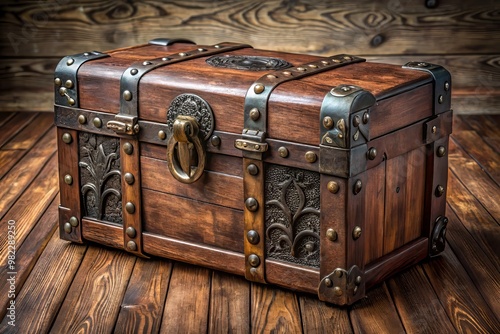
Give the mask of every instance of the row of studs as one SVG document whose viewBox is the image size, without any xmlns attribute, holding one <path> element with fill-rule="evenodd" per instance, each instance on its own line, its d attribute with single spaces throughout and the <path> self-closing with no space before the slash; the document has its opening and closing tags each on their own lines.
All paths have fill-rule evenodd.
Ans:
<svg viewBox="0 0 500 334">
<path fill-rule="evenodd" d="M 74 228 L 78 227 L 79 223 L 79 219 L 75 216 L 71 216 L 68 222 L 63 223 L 63 228 L 66 233 L 70 234 Z M 62 138 L 61 138 L 63 142 L 64 143 L 68 145 L 72 143 L 73 141 L 71 134 L 66 132 L 67 133 L 63 133 Z M 64 183 L 69 186 L 72 186 L 73 182 L 73 178 L 70 174 L 66 174 L 64 177 Z"/>
</svg>

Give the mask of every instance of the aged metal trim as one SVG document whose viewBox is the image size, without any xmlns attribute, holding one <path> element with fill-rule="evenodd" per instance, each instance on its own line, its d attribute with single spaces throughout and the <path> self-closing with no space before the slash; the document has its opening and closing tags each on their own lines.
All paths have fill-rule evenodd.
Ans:
<svg viewBox="0 0 500 334">
<path fill-rule="evenodd" d="M 318 296 L 320 300 L 336 304 L 337 305 L 349 305 L 364 296 L 365 292 L 365 284 L 364 273 L 355 265 L 348 270 L 337 268 L 330 274 L 322 278 L 318 288 Z"/>
<path fill-rule="evenodd" d="M 207 59 L 206 63 L 213 67 L 235 69 L 239 70 L 256 71 L 266 71 L 283 69 L 291 67 L 292 65 L 283 59 L 270 57 L 259 56 L 237 55 L 228 55 L 224 56 L 213 56 Z"/>
<path fill-rule="evenodd" d="M 449 110 L 450 110 L 451 106 L 451 76 L 449 72 L 442 66 L 425 62 L 409 62 L 401 67 L 401 68 L 423 71 L 427 72 L 431 74 L 434 80 L 434 95 L 433 99 L 434 103 L 434 114 L 437 115 Z"/>
<path fill-rule="evenodd" d="M 436 220 L 431 236 L 430 255 L 431 257 L 439 254 L 444 251 L 446 244 L 446 230 L 448 222 L 448 217 L 439 216 Z"/>
<path fill-rule="evenodd" d="M 79 69 L 85 62 L 107 57 L 110 55 L 96 51 L 92 51 L 65 57 L 61 59 L 56 68 L 54 81 L 55 85 L 55 104 L 59 105 L 75 107 L 79 107 L 78 86 L 77 74 Z"/>
<path fill-rule="evenodd" d="M 267 108 L 268 100 L 273 90 L 279 85 L 285 82 L 302 78 L 351 64 L 365 61 L 365 59 L 347 55 L 335 55 L 337 56 L 327 57 L 320 60 L 287 69 L 269 73 L 263 76 L 253 83 L 247 92 L 245 100 L 244 115 L 244 129 L 256 131 L 260 134 L 261 141 L 264 141 L 267 128 Z M 262 154 L 256 155 L 244 153 L 244 157 L 262 159 Z M 241 135 L 243 139 L 248 139 L 245 132 Z"/>
<path fill-rule="evenodd" d="M 179 43 L 192 44 L 196 45 L 196 43 L 190 40 L 181 38 L 176 38 L 172 39 L 166 38 L 156 38 L 149 41 L 148 44 L 152 45 L 165 46 L 174 45 L 172 44 Z"/>
<path fill-rule="evenodd" d="M 142 77 L 147 73 L 157 68 L 180 62 L 229 51 L 245 48 L 250 48 L 251 46 L 243 44 L 225 43 L 221 43 L 216 45 L 200 47 L 189 51 L 172 54 L 167 56 L 135 63 L 126 70 L 122 75 L 120 82 L 120 112 L 116 115 L 114 120 L 107 123 L 107 127 L 119 134 L 135 135 L 139 133 L 140 127 L 138 124 L 138 119 L 139 83 Z"/>
</svg>

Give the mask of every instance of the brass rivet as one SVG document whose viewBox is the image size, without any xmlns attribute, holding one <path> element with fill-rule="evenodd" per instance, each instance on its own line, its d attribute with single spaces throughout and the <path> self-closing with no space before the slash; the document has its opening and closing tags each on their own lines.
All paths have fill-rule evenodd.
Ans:
<svg viewBox="0 0 500 334">
<path fill-rule="evenodd" d="M 446 148 L 443 146 L 439 146 L 437 150 L 437 156 L 439 157 L 443 157 L 446 153 Z"/>
<path fill-rule="evenodd" d="M 361 122 L 361 117 L 360 119 L 359 115 L 356 115 L 353 119 L 353 125 L 354 127 L 358 127 Z"/>
<path fill-rule="evenodd" d="M 320 62 L 324 65 L 328 65 L 329 63 L 330 62 L 324 60 Z"/>
<path fill-rule="evenodd" d="M 66 88 L 71 89 L 73 86 L 73 82 L 70 80 L 66 80 L 65 85 Z"/>
<path fill-rule="evenodd" d="M 134 149 L 132 144 L 131 144 L 128 142 L 127 142 L 123 144 L 123 150 L 127 155 L 131 155 L 132 154 Z"/>
<path fill-rule="evenodd" d="M 127 202 L 125 206 L 126 211 L 130 214 L 136 213 L 135 212 L 135 205 L 131 202 Z"/>
<path fill-rule="evenodd" d="M 377 155 L 377 151 L 376 148 L 373 147 L 369 149 L 368 153 L 368 157 L 370 160 L 374 160 L 375 159 Z"/>
<path fill-rule="evenodd" d="M 272 74 L 268 74 L 267 77 L 269 79 L 276 79 L 277 77 L 277 76 Z"/>
<path fill-rule="evenodd" d="M 342 86 L 341 89 L 342 91 L 347 92 L 351 90 L 351 87 L 347 86 Z"/>
<path fill-rule="evenodd" d="M 305 153 L 305 160 L 310 163 L 314 163 L 317 159 L 317 157 L 316 153 L 312 152 L 313 151 L 309 151 Z"/>
<path fill-rule="evenodd" d="M 251 254 L 250 256 L 249 254 L 248 260 L 249 264 L 253 267 L 258 267 L 260 264 L 260 259 L 257 255 L 253 254 Z"/>
<path fill-rule="evenodd" d="M 249 113 L 250 118 L 254 121 L 257 121 L 259 119 L 260 115 L 260 111 L 256 108 L 252 108 Z"/>
<path fill-rule="evenodd" d="M 153 64 L 149 61 L 144 61 L 142 64 L 145 66 Z"/>
<path fill-rule="evenodd" d="M 64 133 L 62 137 L 62 141 L 67 144 L 70 144 L 72 141 L 72 136 L 68 133 Z"/>
<path fill-rule="evenodd" d="M 69 98 L 68 101 L 69 105 L 71 105 L 71 106 L 75 104 L 75 100 L 73 98 Z"/>
<path fill-rule="evenodd" d="M 332 242 L 337 240 L 338 236 L 337 232 L 335 230 L 330 228 L 330 229 L 327 230 L 326 235 L 329 240 L 332 241 Z"/>
<path fill-rule="evenodd" d="M 101 128 L 102 126 L 102 122 L 100 118 L 96 117 L 93 120 L 93 125 L 97 128 Z"/>
<path fill-rule="evenodd" d="M 79 223 L 78 218 L 74 216 L 72 216 L 69 220 L 70 225 L 74 227 L 77 227 Z"/>
<path fill-rule="evenodd" d="M 327 184 L 327 188 L 330 192 L 335 194 L 336 193 L 338 192 L 340 187 L 336 181 L 329 181 Z"/>
<path fill-rule="evenodd" d="M 355 280 L 355 284 L 358 285 L 360 285 L 362 282 L 362 278 L 361 276 L 357 276 Z"/>
<path fill-rule="evenodd" d="M 338 59 L 332 59 L 331 61 L 334 63 L 339 63 L 342 61 Z"/>
<path fill-rule="evenodd" d="M 340 278 L 344 275 L 343 274 L 342 270 L 335 270 L 334 272 L 336 276 L 336 277 Z"/>
<path fill-rule="evenodd" d="M 136 75 L 138 72 L 138 70 L 134 68 L 130 70 L 130 74 L 132 75 Z"/>
<path fill-rule="evenodd" d="M 187 53 L 183 52 L 182 52 L 178 54 L 179 56 L 184 57 L 188 55 Z"/>
<path fill-rule="evenodd" d="M 165 131 L 161 130 L 158 133 L 158 138 L 162 140 L 165 140 L 166 139 L 166 135 Z"/>
<path fill-rule="evenodd" d="M 71 233 L 72 231 L 72 227 L 70 223 L 68 222 L 66 222 L 63 227 L 65 232 L 67 233 Z"/>
<path fill-rule="evenodd" d="M 361 191 L 362 187 L 362 182 L 361 180 L 357 180 L 354 185 L 353 188 L 353 192 L 355 195 L 359 193 Z"/>
<path fill-rule="evenodd" d="M 437 131 L 437 128 L 438 127 L 434 126 L 431 128 L 431 131 L 434 135 Z"/>
<path fill-rule="evenodd" d="M 441 197 L 444 193 L 445 190 L 443 186 L 441 185 L 439 185 L 436 187 L 435 194 L 437 197 Z"/>
<path fill-rule="evenodd" d="M 246 208 L 250 211 L 253 212 L 257 211 L 259 205 L 256 199 L 252 197 L 250 197 L 246 199 L 245 204 Z"/>
<path fill-rule="evenodd" d="M 218 49 L 222 47 L 219 45 L 213 45 L 215 46 L 213 47 Z"/>
<path fill-rule="evenodd" d="M 87 119 L 85 115 L 79 115 L 78 118 L 78 122 L 83 125 L 84 124 L 87 122 Z"/>
<path fill-rule="evenodd" d="M 208 51 L 206 49 L 202 48 L 200 48 L 196 49 L 200 52 Z"/>
<path fill-rule="evenodd" d="M 124 177 L 124 181 L 125 180 L 127 184 L 131 185 L 135 182 L 135 178 L 133 174 L 129 173 L 125 173 Z"/>
<path fill-rule="evenodd" d="M 212 146 L 217 147 L 219 147 L 221 144 L 221 140 L 219 136 L 215 135 L 213 135 L 210 140 Z"/>
<path fill-rule="evenodd" d="M 127 248 L 131 251 L 136 251 L 137 249 L 137 244 L 133 241 L 129 241 L 127 244 Z"/>
<path fill-rule="evenodd" d="M 326 129 L 330 129 L 332 128 L 334 123 L 332 118 L 329 116 L 327 116 L 323 118 L 323 125 Z"/>
<path fill-rule="evenodd" d="M 131 92 L 129 90 L 125 90 L 123 93 L 123 98 L 127 101 L 128 101 L 132 100 L 132 96 L 133 97 Z"/>
<path fill-rule="evenodd" d="M 450 89 L 450 85 L 449 82 L 445 82 L 444 87 L 445 91 L 448 91 Z"/>
<path fill-rule="evenodd" d="M 256 84 L 254 87 L 254 91 L 257 95 L 258 94 L 262 93 L 265 89 L 264 85 L 260 84 Z"/>
<path fill-rule="evenodd" d="M 63 96 L 67 94 L 67 89 L 65 87 L 61 87 L 60 89 L 59 87 L 59 93 L 62 97 Z"/>
<path fill-rule="evenodd" d="M 369 117 L 370 117 L 368 112 L 365 112 L 363 115 L 363 123 L 366 124 L 369 122 Z"/>
<path fill-rule="evenodd" d="M 335 295 L 337 296 L 341 296 L 343 293 L 342 289 L 340 287 L 336 286 L 333 290 Z"/>
<path fill-rule="evenodd" d="M 140 129 L 140 128 L 139 124 L 135 124 L 133 130 L 135 134 L 139 133 Z"/>
<path fill-rule="evenodd" d="M 302 67 L 298 67 L 297 70 L 299 71 L 303 71 L 301 72 L 308 70 L 306 68 Z"/>
<path fill-rule="evenodd" d="M 289 71 L 286 71 L 282 72 L 285 76 L 290 76 L 292 73 Z"/>
<path fill-rule="evenodd" d="M 71 185 L 73 183 L 73 179 L 71 175 L 67 174 L 64 177 L 64 182 L 69 185 Z"/>
<path fill-rule="evenodd" d="M 54 82 L 56 86 L 61 86 L 62 82 L 60 78 L 55 78 Z"/>
<path fill-rule="evenodd" d="M 356 240 L 360 238 L 362 230 L 361 231 L 361 227 L 357 226 L 353 229 L 352 236 L 354 240 Z"/>
<path fill-rule="evenodd" d="M 285 147 L 280 147 L 278 150 L 280 157 L 284 158 L 288 157 L 289 153 L 287 148 Z"/>
<path fill-rule="evenodd" d="M 318 66 L 314 64 L 311 64 L 307 65 L 311 68 L 315 68 L 313 69 L 318 68 Z"/>
<path fill-rule="evenodd" d="M 428 63 L 424 62 L 421 62 L 416 65 L 419 67 L 428 67 L 429 66 Z"/>
<path fill-rule="evenodd" d="M 247 170 L 249 174 L 254 176 L 258 174 L 259 170 L 257 166 L 254 164 L 250 164 L 247 166 Z"/>
<path fill-rule="evenodd" d="M 254 230 L 249 230 L 247 233 L 247 238 L 248 242 L 254 245 L 258 244 L 260 239 L 258 232 Z"/>
<path fill-rule="evenodd" d="M 443 103 L 443 96 L 441 95 L 439 95 L 438 99 L 438 103 L 441 104 Z"/>
<path fill-rule="evenodd" d="M 130 226 L 130 228 L 129 226 L 126 230 L 127 237 L 128 236 L 131 238 L 135 238 L 137 234 L 135 228 Z"/>
<path fill-rule="evenodd" d="M 91 54 L 88 52 L 84 52 L 83 55 L 87 57 Z"/>
<path fill-rule="evenodd" d="M 161 60 L 164 61 L 168 61 L 172 59 L 167 57 L 166 57 L 162 57 Z"/>
<path fill-rule="evenodd" d="M 331 279 L 327 278 L 324 280 L 325 286 L 330 287 L 333 285 L 333 281 L 332 283 Z"/>
<path fill-rule="evenodd" d="M 72 58 L 71 58 L 67 60 L 66 64 L 69 66 L 70 66 L 74 63 L 74 59 Z"/>
</svg>

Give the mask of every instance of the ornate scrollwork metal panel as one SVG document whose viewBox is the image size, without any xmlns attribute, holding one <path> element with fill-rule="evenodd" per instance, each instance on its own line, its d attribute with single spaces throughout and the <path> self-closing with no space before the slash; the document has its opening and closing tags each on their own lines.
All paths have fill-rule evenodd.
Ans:
<svg viewBox="0 0 500 334">
<path fill-rule="evenodd" d="M 227 55 L 225 56 L 212 56 L 205 61 L 210 65 L 215 67 L 235 69 L 239 70 L 258 71 L 266 71 L 277 70 L 287 68 L 293 65 L 284 60 L 279 58 L 268 57 L 258 56 L 243 56 Z"/>
<path fill-rule="evenodd" d="M 265 190 L 265 197 L 266 209 L 265 213 L 266 235 L 266 247 L 267 257 L 298 264 L 318 268 L 320 263 L 320 243 L 319 239 L 320 227 L 320 191 L 319 187 L 321 174 L 304 170 L 275 165 L 268 165 L 266 169 Z"/>
<path fill-rule="evenodd" d="M 84 216 L 106 221 L 122 224 L 121 182 L 120 161 L 119 139 L 117 138 L 81 132 L 79 136 L 79 147 L 80 145 L 79 160 L 82 200 L 84 211 Z"/>
<path fill-rule="evenodd" d="M 167 114 L 167 127 L 172 134 L 174 123 L 179 115 L 194 117 L 198 124 L 201 139 L 207 140 L 212 134 L 214 127 L 214 116 L 210 105 L 202 98 L 194 94 L 181 94 L 174 98 L 169 107 Z"/>
</svg>

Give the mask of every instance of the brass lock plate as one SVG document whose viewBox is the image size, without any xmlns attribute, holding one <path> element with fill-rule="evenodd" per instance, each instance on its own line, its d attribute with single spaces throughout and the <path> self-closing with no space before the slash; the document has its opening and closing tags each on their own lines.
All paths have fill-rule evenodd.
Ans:
<svg viewBox="0 0 500 334">
<path fill-rule="evenodd" d="M 205 141 L 209 139 L 213 132 L 215 122 L 213 112 L 207 101 L 200 97 L 194 94 L 181 94 L 173 99 L 169 107 L 167 114 L 167 122 L 166 124 L 170 134 L 173 134 L 173 125 L 179 115 L 192 116 L 196 121 L 199 127 L 200 137 Z"/>
</svg>

